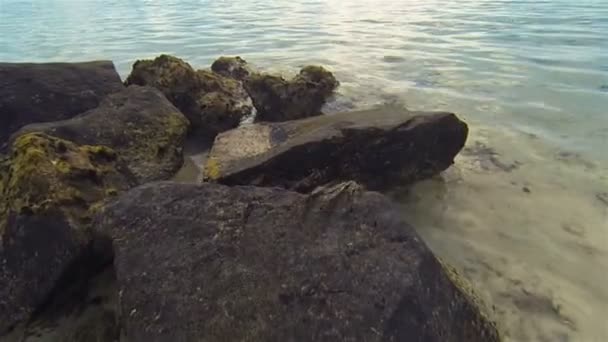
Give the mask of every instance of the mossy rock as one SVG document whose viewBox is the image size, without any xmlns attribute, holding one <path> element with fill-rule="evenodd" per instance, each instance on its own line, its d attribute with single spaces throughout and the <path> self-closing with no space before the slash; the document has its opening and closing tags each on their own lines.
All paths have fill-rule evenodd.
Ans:
<svg viewBox="0 0 608 342">
<path fill-rule="evenodd" d="M 0 191 L 3 199 L 0 203 L 0 216 L 5 224 L 9 213 L 17 215 L 35 215 L 51 209 L 58 209 L 64 212 L 69 221 L 76 226 L 88 223 L 91 217 L 90 209 L 95 203 L 105 200 L 108 196 L 130 187 L 131 181 L 120 172 L 116 152 L 107 146 L 77 145 L 69 141 L 39 133 L 30 133 L 19 136 L 12 145 L 10 158 L 4 160 L 4 172 L 0 179 Z"/>
<path fill-rule="evenodd" d="M 5 285 L 0 288 L 0 336 L 13 325 L 30 317 L 64 281 L 66 277 L 82 277 L 95 269 L 95 265 L 111 258 L 110 247 L 98 249 L 98 242 L 89 225 L 92 216 L 100 210 L 106 202 L 125 190 L 142 183 L 170 178 L 183 164 L 182 148 L 188 129 L 188 120 L 159 90 L 151 87 L 132 86 L 109 96 L 96 108 L 71 119 L 48 123 L 32 124 L 24 127 L 12 136 L 9 154 L 0 163 L 0 231 L 2 238 L 0 253 L 0 282 Z"/>
<path fill-rule="evenodd" d="M 96 108 L 71 119 L 57 122 L 29 125 L 17 132 L 16 136 L 30 132 L 43 132 L 49 135 L 69 140 L 82 145 L 101 145 L 111 147 L 128 169 L 136 178 L 138 183 L 167 179 L 177 172 L 183 163 L 182 147 L 187 134 L 189 123 L 183 114 L 165 98 L 159 90 L 151 87 L 130 86 L 122 91 L 109 96 Z"/>
<path fill-rule="evenodd" d="M 0 185 L 0 233 L 2 240 L 0 251 L 0 301 L 0 335 L 13 325 L 27 318 L 38 306 L 42 304 L 57 285 L 67 268 L 85 253 L 92 240 L 92 234 L 88 227 L 92 217 L 101 206 L 114 195 L 135 185 L 136 181 L 122 165 L 114 150 L 105 146 L 82 145 L 40 133 L 30 133 L 19 136 L 12 143 L 9 156 L 2 161 Z"/>
<path fill-rule="evenodd" d="M 222 56 L 213 62 L 211 66 L 212 71 L 226 77 L 229 77 L 238 80 L 245 80 L 252 72 L 252 71 L 247 62 L 239 56 L 231 57 L 226 56 Z"/>
<path fill-rule="evenodd" d="M 251 97 L 257 112 L 256 121 L 268 121 L 273 122 L 300 119 L 321 114 L 321 108 L 333 94 L 339 83 L 331 72 L 320 66 L 306 66 L 292 80 L 287 80 L 280 76 L 260 73 L 250 75 L 244 82 L 247 91 Z"/>
<path fill-rule="evenodd" d="M 187 63 L 179 58 L 167 55 L 162 55 L 152 60 L 138 60 L 133 66 L 133 70 L 124 84 L 148 85 L 157 88 L 178 108 L 182 111 L 190 121 L 194 132 L 204 140 L 211 141 L 220 132 L 237 127 L 243 117 L 251 113 L 252 108 L 251 101 L 239 81 L 205 70 L 196 71 Z"/>
</svg>

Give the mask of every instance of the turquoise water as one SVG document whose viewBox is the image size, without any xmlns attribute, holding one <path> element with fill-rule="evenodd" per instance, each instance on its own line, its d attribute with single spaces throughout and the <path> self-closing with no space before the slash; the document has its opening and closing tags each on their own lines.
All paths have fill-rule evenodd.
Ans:
<svg viewBox="0 0 608 342">
<path fill-rule="evenodd" d="M 199 67 L 207 66 L 216 56 L 239 54 L 260 67 L 293 69 L 306 63 L 323 63 L 336 72 L 343 83 L 342 93 L 365 103 L 383 102 L 388 98 L 400 98 L 412 107 L 449 109 L 486 124 L 513 128 L 541 136 L 549 142 L 598 158 L 607 159 L 601 148 L 608 140 L 608 0 L 518 0 L 463 0 L 459 1 L 417 0 L 288 1 L 284 0 L 240 2 L 225 1 L 145 0 L 38 0 L 32 1 L 0 0 L 0 61 L 67 61 L 93 59 L 112 59 L 124 78 L 135 59 L 166 53 L 177 54 Z"/>
</svg>

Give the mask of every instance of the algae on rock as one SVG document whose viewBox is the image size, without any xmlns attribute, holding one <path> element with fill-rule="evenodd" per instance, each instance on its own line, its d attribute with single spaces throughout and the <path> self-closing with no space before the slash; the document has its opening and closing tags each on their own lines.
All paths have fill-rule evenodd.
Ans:
<svg viewBox="0 0 608 342">
<path fill-rule="evenodd" d="M 104 206 L 107 200 L 136 185 L 155 180 L 170 178 L 183 164 L 182 150 L 188 127 L 188 120 L 159 90 L 151 87 L 132 86 L 109 96 L 96 108 L 68 120 L 27 125 L 11 137 L 10 154 L 0 164 L 0 232 L 2 239 L 0 246 L 0 292 L 0 336 L 14 325 L 28 319 L 45 303 L 58 287 L 65 286 L 65 277 L 85 277 L 111 259 L 111 247 L 100 241 L 90 228 L 91 217 Z"/>
<path fill-rule="evenodd" d="M 29 125 L 21 129 L 15 136 L 30 132 L 43 132 L 49 135 L 69 140 L 81 145 L 103 145 L 113 148 L 129 170 L 137 179 L 138 183 L 167 179 L 177 172 L 183 162 L 182 150 L 188 128 L 188 121 L 180 111 L 166 99 L 160 91 L 151 87 L 130 86 L 122 91 L 109 96 L 96 108 L 69 120 Z"/>
<path fill-rule="evenodd" d="M 229 77 L 234 79 L 243 81 L 245 79 L 252 73 L 252 71 L 247 62 L 239 56 L 234 57 L 222 56 L 212 63 L 211 68 L 212 71 L 226 77 Z"/>
<path fill-rule="evenodd" d="M 194 130 L 204 139 L 210 141 L 220 132 L 237 127 L 243 117 L 251 113 L 252 108 L 251 101 L 240 82 L 209 71 L 202 70 L 196 71 L 187 63 L 181 59 L 167 55 L 162 55 L 153 60 L 139 60 L 134 63 L 132 71 L 125 82 L 126 85 L 146 85 L 158 88 L 174 105 L 182 111 L 190 121 Z"/>
<path fill-rule="evenodd" d="M 43 304 L 64 276 L 67 269 L 82 259 L 83 255 L 90 252 L 93 235 L 89 228 L 90 221 L 95 212 L 108 198 L 135 185 L 135 180 L 123 167 L 114 150 L 105 146 L 79 145 L 72 142 L 40 133 L 30 133 L 19 136 L 12 142 L 10 155 L 2 161 L 0 169 L 0 284 L 0 336 L 16 324 L 25 320 Z M 90 273 L 95 267 L 97 261 L 83 268 Z"/>
<path fill-rule="evenodd" d="M 321 109 L 337 87 L 339 83 L 331 72 L 320 66 L 305 66 L 291 81 L 279 76 L 268 74 L 251 74 L 244 83 L 257 111 L 256 121 L 267 121 L 271 122 L 292 120 L 321 115 Z"/>
<path fill-rule="evenodd" d="M 87 224 L 91 217 L 90 207 L 121 190 L 129 188 L 131 184 L 125 175 L 118 172 L 117 155 L 111 148 L 104 146 L 77 145 L 71 142 L 39 133 L 30 133 L 17 137 L 12 146 L 12 156 L 7 160 L 3 161 L 4 171 L 0 179 L 0 192 L 2 199 L 0 203 L 0 216 L 5 224 L 9 213 L 34 215 L 50 209 L 58 209 L 64 212 L 69 220 L 76 225 Z M 4 232 L 3 227 L 0 233 Z"/>
</svg>

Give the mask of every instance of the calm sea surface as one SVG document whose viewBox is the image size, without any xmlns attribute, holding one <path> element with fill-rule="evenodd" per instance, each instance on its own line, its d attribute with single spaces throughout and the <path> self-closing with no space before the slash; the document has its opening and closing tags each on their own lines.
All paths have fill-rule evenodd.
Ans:
<svg viewBox="0 0 608 342">
<path fill-rule="evenodd" d="M 93 59 L 112 59 L 123 77 L 127 75 L 134 60 L 164 53 L 176 54 L 198 67 L 207 66 L 216 56 L 239 54 L 260 67 L 290 69 L 309 63 L 322 63 L 335 71 L 343 84 L 342 92 L 368 104 L 399 98 L 415 109 L 448 109 L 487 124 L 514 128 L 541 136 L 549 141 L 598 158 L 608 159 L 603 147 L 608 141 L 608 1 L 604 0 L 441 0 L 361 0 L 291 1 L 93 0 L 0 0 L 0 61 L 71 61 Z"/>
</svg>

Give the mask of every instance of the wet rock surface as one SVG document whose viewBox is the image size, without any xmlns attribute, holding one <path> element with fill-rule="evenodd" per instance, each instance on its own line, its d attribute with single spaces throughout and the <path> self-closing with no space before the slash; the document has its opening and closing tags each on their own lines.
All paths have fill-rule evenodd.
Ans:
<svg viewBox="0 0 608 342">
<path fill-rule="evenodd" d="M 211 67 L 212 71 L 221 75 L 227 77 L 242 81 L 246 79 L 253 71 L 245 60 L 238 56 L 232 57 L 223 56 L 214 61 Z"/>
<path fill-rule="evenodd" d="M 27 125 L 14 135 L 16 136 L 31 132 L 40 132 L 84 145 L 100 145 L 112 148 L 140 184 L 150 181 L 168 179 L 179 170 L 183 162 L 182 148 L 186 137 L 189 123 L 182 113 L 166 99 L 160 91 L 151 87 L 130 86 L 122 91 L 109 96 L 98 107 L 71 119 L 48 123 Z"/>
<path fill-rule="evenodd" d="M 157 88 L 178 108 L 182 111 L 192 124 L 192 128 L 201 139 L 211 141 L 220 132 L 237 127 L 243 117 L 251 113 L 252 108 L 251 101 L 239 81 L 221 75 L 207 70 L 195 70 L 187 63 L 179 58 L 167 55 L 162 55 L 153 60 L 139 60 L 135 62 L 131 73 L 124 83 L 128 85 L 145 85 Z"/>
<path fill-rule="evenodd" d="M 409 225 L 403 221 L 388 199 L 378 193 L 366 192 L 352 181 L 304 195 L 275 188 L 231 187 L 214 184 L 195 185 L 162 182 L 144 185 L 124 194 L 96 218 L 96 227 L 114 238 L 115 264 L 119 289 L 124 336 L 130 341 L 235 341 L 499 341 L 497 330 L 480 312 L 469 293 L 462 287 L 456 275 L 443 267 Z"/>
<path fill-rule="evenodd" d="M 21 135 L 11 144 L 11 154 L 0 164 L 0 285 L 0 336 L 16 324 L 22 322 L 43 305 L 56 287 L 69 282 L 69 278 L 82 276 L 111 259 L 111 255 L 103 254 L 110 249 L 93 243 L 93 234 L 88 228 L 91 218 L 101 206 L 105 200 L 134 185 L 135 181 L 121 164 L 113 150 L 105 146 L 77 145 L 71 142 L 39 133 Z"/>
<path fill-rule="evenodd" d="M 306 192 L 326 183 L 354 180 L 372 189 L 381 189 L 397 184 L 404 185 L 436 174 L 451 166 L 454 156 L 463 148 L 468 132 L 467 125 L 451 113 L 439 112 L 411 112 L 399 107 L 388 106 L 365 111 L 349 112 L 280 123 L 262 123 L 241 127 L 218 136 L 211 150 L 205 166 L 204 175 L 206 180 L 231 185 L 277 186 L 302 192 Z"/>
<path fill-rule="evenodd" d="M 269 74 L 255 73 L 246 78 L 244 82 L 245 87 L 250 96 L 257 111 L 256 121 L 274 122 L 300 119 L 320 115 L 322 107 L 333 94 L 339 83 L 331 72 L 319 66 L 307 66 L 301 69 L 300 73 L 289 81 L 280 76 Z"/>
<path fill-rule="evenodd" d="M 11 134 L 26 124 L 37 122 L 46 122 L 67 119 L 97 106 L 106 95 L 119 91 L 124 87 L 111 61 L 95 61 L 80 63 L 44 63 L 40 64 L 26 63 L 0 63 L 0 147 L 4 144 Z"/>
</svg>

